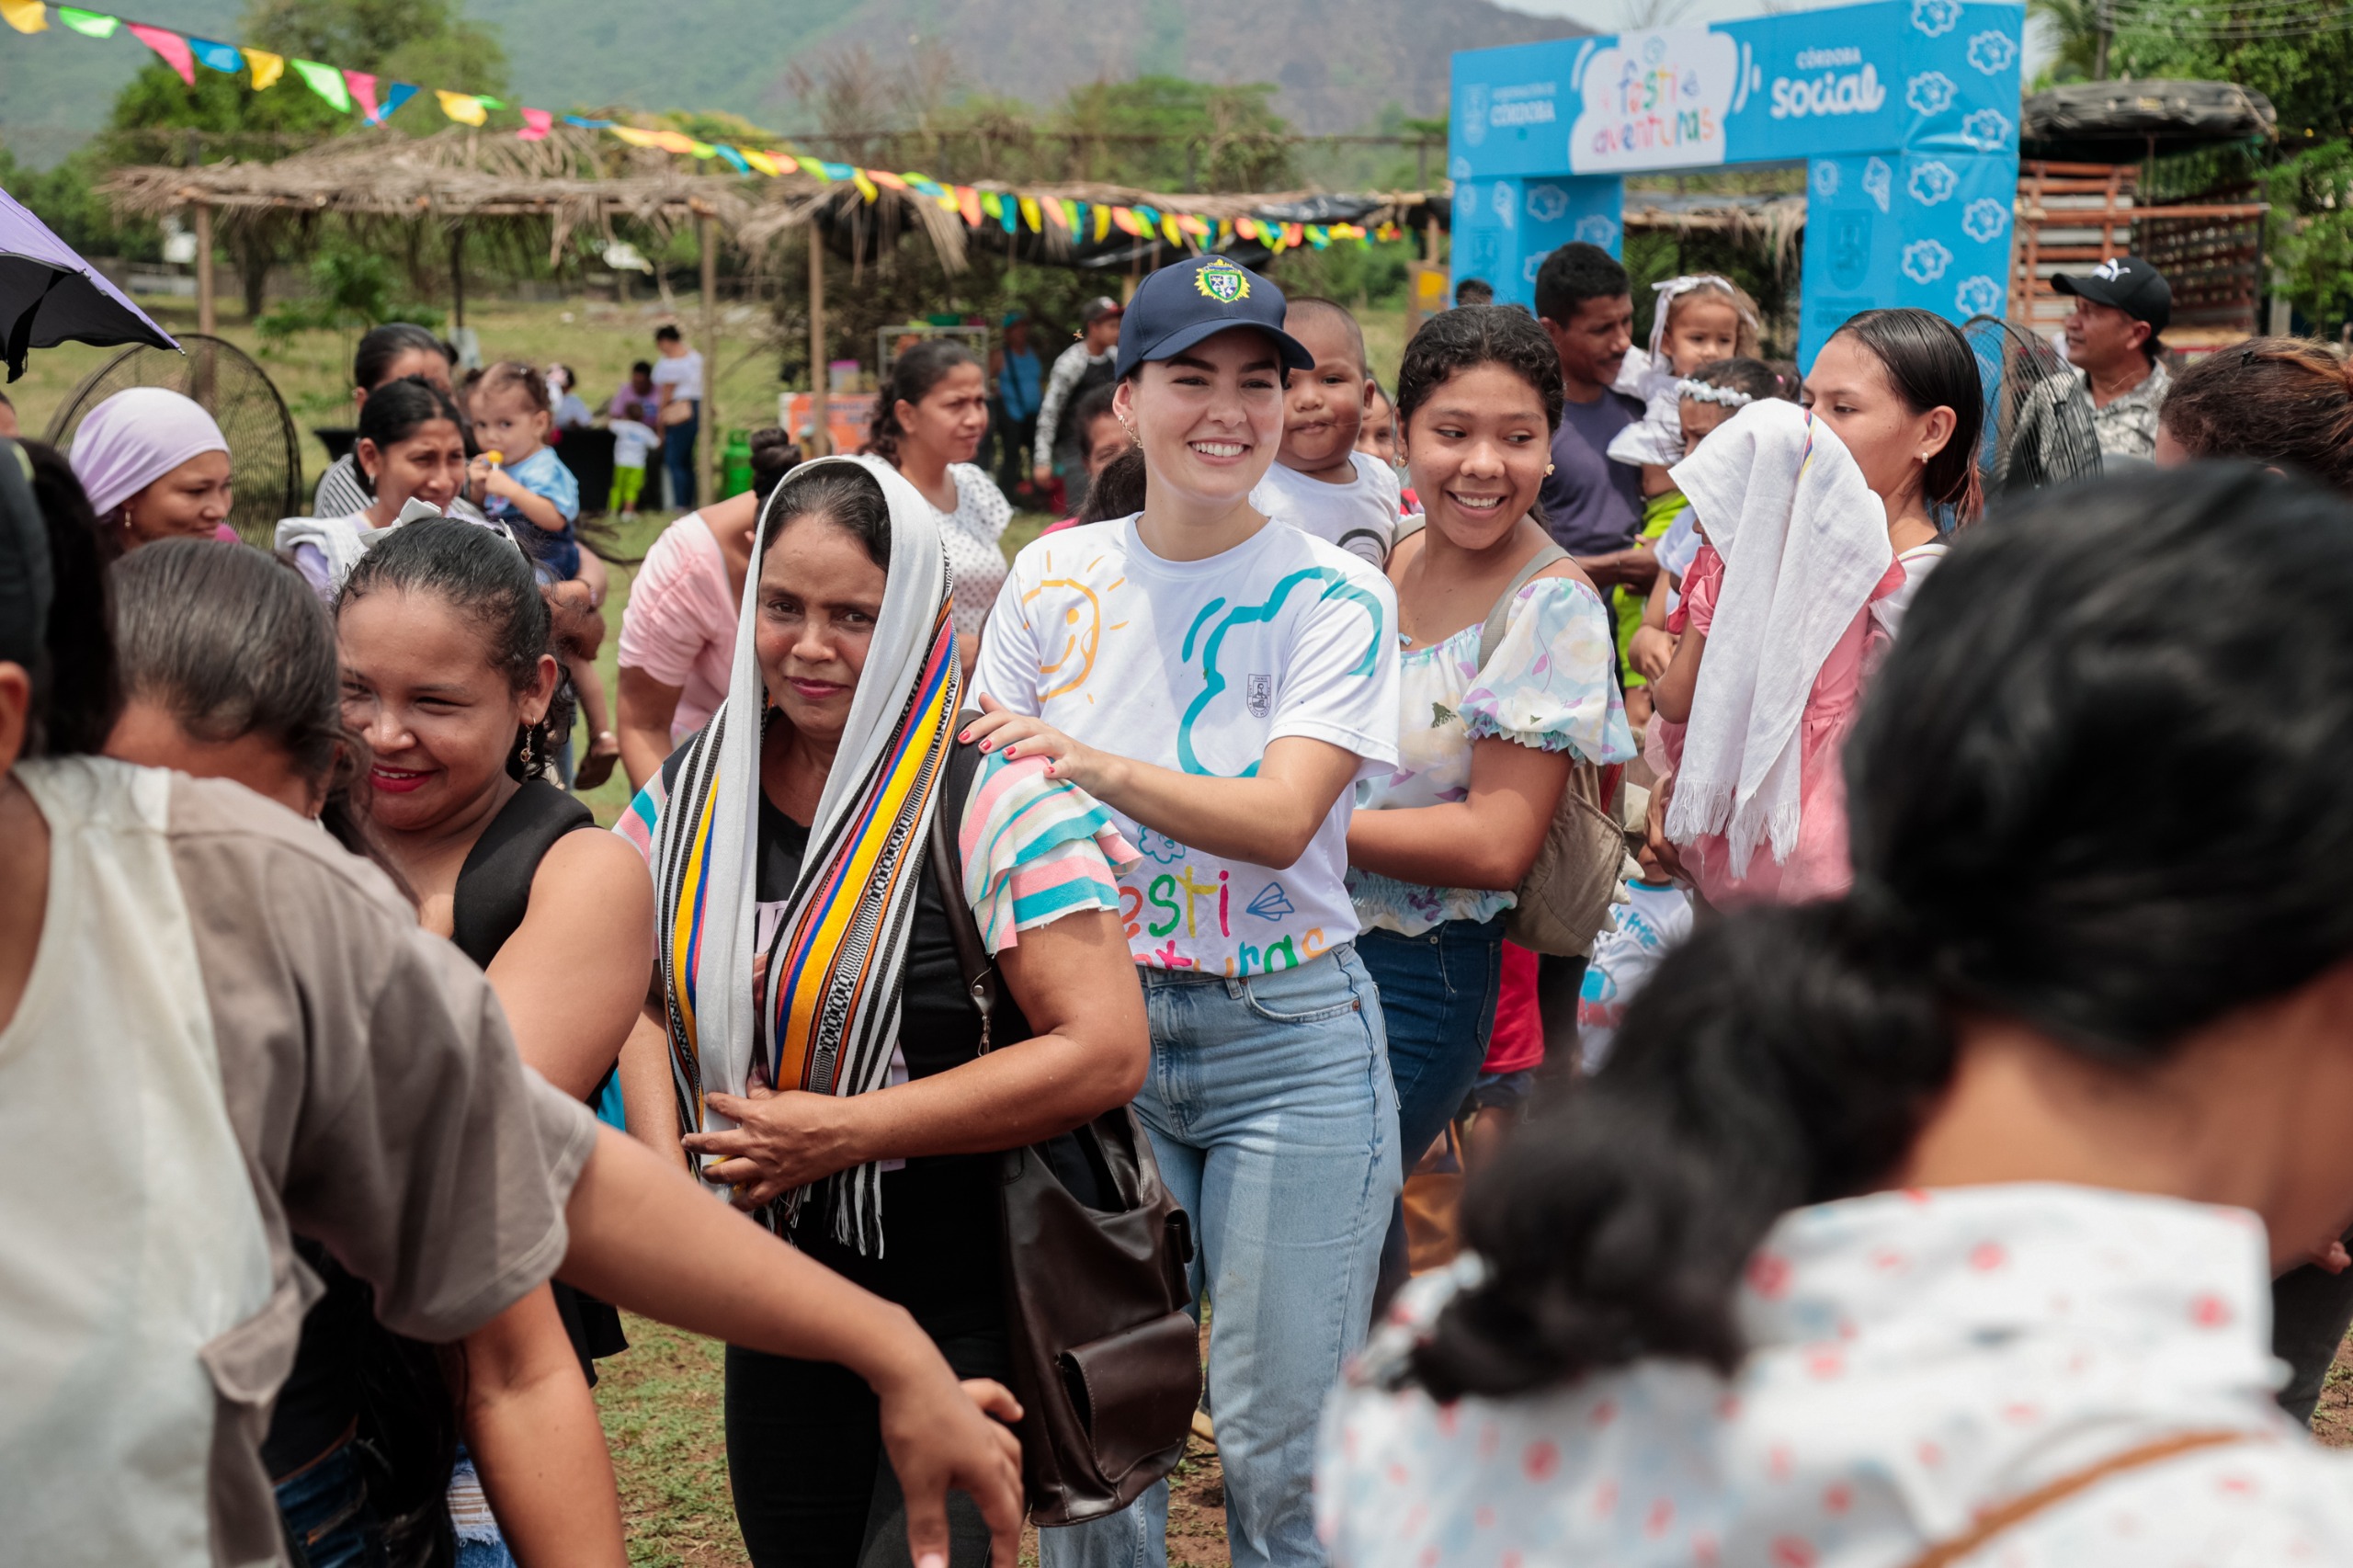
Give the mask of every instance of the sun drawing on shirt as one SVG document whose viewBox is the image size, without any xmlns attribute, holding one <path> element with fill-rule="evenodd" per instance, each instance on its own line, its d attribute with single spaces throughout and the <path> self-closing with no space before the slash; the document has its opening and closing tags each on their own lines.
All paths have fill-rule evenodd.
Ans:
<svg viewBox="0 0 2353 1568">
<path fill-rule="evenodd" d="M 1105 623 L 1102 597 L 1081 579 L 1070 577 L 1046 577 L 1022 597 L 1025 611 L 1050 588 L 1068 588 L 1083 601 L 1063 607 L 1057 625 L 1050 624 L 1037 628 L 1041 647 L 1040 674 L 1053 683 L 1040 693 L 1040 700 L 1049 700 L 1082 687 L 1091 676 L 1105 631 L 1123 630 L 1129 622 Z M 1106 585 L 1102 592 L 1106 596 L 1125 584 L 1124 575 Z M 1050 554 L 1045 566 L 1052 571 Z M 1100 563 L 1100 556 L 1086 569 Z"/>
</svg>

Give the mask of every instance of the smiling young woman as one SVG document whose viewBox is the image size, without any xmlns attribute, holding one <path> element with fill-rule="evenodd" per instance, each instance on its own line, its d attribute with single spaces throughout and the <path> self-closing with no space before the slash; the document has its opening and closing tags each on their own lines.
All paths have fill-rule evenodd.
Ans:
<svg viewBox="0 0 2353 1568">
<path fill-rule="evenodd" d="M 117 553 L 169 538 L 235 539 L 225 524 L 233 501 L 231 461 L 225 440 L 208 411 L 182 394 L 157 388 L 133 388 L 108 398 L 90 413 L 74 432 L 70 460 L 100 523 L 103 541 Z"/>
<path fill-rule="evenodd" d="M 1426 525 L 1401 543 L 1389 564 L 1407 646 L 1400 660 L 1400 764 L 1370 786 L 1348 829 L 1349 886 L 1364 930 L 1358 946 L 1380 988 L 1399 1105 L 1401 1157 L 1410 1170 L 1463 1102 L 1485 1054 L 1500 984 L 1505 915 L 1541 846 L 1574 761 L 1621 764 L 1634 755 L 1615 676 L 1613 627 L 1590 578 L 1556 547 L 1534 515 L 1563 399 L 1557 357 L 1540 327 L 1510 307 L 1472 306 L 1433 317 L 1407 346 L 1397 387 L 1409 473 L 1426 508 Z M 1382 1285 L 1403 1284 L 1406 1262 L 1402 1209 L 1392 1220 Z M 1483 649 L 1485 621 L 1504 593 L 1512 595 L 1501 638 Z"/>
<path fill-rule="evenodd" d="M 1250 506 L 1284 436 L 1284 377 L 1314 362 L 1287 331 L 1280 290 L 1222 256 L 1210 256 L 1153 273 L 1121 323 L 1115 410 L 1138 437 L 1147 485 L 1141 515 L 1039 540 L 1020 554 L 998 599 L 977 678 L 989 715 L 969 733 L 1006 756 L 1037 757 L 1108 805 L 1145 858 L 1120 877 L 1127 943 L 1143 978 L 1158 1069 L 1135 1101 L 1166 1180 L 1205 1238 L 1199 1283 L 1217 1303 L 1208 1361 L 1236 1563 L 1315 1562 L 1307 1471 L 1321 1400 L 1366 1329 L 1381 1243 L 1400 1183 L 1395 1114 L 1377 993 L 1354 945 L 1359 924 L 1344 882 L 1351 785 L 1397 761 L 1395 596 L 1368 562 Z M 1051 1566 L 1165 1562 L 1165 1484 L 1118 1516 L 1042 1534 L 1041 1552 Z"/>
</svg>

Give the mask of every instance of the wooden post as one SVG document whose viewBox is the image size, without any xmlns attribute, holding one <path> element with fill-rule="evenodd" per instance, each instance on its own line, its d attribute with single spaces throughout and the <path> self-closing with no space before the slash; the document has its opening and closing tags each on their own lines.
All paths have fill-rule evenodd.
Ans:
<svg viewBox="0 0 2353 1568">
<path fill-rule="evenodd" d="M 719 364 L 717 278 L 715 232 L 715 220 L 708 212 L 698 215 L 698 228 L 702 301 L 702 349 L 705 361 L 699 437 L 699 498 L 706 503 L 717 499 L 717 463 L 721 449 L 716 389 Z"/>
<path fill-rule="evenodd" d="M 211 208 L 208 202 L 198 200 L 194 205 L 199 332 L 209 335 L 216 333 L 216 306 Z"/>
<path fill-rule="evenodd" d="M 812 393 L 811 405 L 813 428 L 811 452 L 813 456 L 830 455 L 829 367 L 826 349 L 824 284 L 822 237 L 813 220 L 808 224 L 810 347 Z"/>
<path fill-rule="evenodd" d="M 463 327 L 465 320 L 464 314 L 463 242 L 464 230 L 461 224 L 449 229 L 449 248 L 452 291 L 452 329 Z"/>
</svg>

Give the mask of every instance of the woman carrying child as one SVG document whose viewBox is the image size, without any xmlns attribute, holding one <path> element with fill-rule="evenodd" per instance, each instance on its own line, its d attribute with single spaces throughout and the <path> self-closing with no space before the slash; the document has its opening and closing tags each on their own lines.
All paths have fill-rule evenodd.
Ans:
<svg viewBox="0 0 2353 1568">
<path fill-rule="evenodd" d="M 1400 1182 L 1395 1108 L 1377 990 L 1353 943 L 1360 925 L 1344 881 L 1352 785 L 1397 763 L 1396 597 L 1366 562 L 1300 529 L 1272 523 L 1248 503 L 1284 436 L 1284 370 L 1307 370 L 1313 358 L 1284 331 L 1283 296 L 1265 278 L 1215 255 L 1151 273 L 1125 313 L 1119 344 L 1117 403 L 1142 447 L 1147 496 L 1140 515 L 1039 540 L 1020 553 L 996 605 L 978 680 L 989 715 L 969 730 L 987 748 L 1037 757 L 1105 804 L 1144 858 L 1120 873 L 1120 915 L 1145 991 L 1154 1047 L 1151 1072 L 1136 1102 L 1167 1184 L 1194 1219 L 1202 1244 L 1196 1286 L 1213 1301 L 1207 1381 L 1226 1480 L 1229 1543 L 1237 1564 L 1316 1563 L 1308 1472 L 1320 1404 L 1367 1327 L 1379 1254 Z M 1164 1482 L 1120 1516 L 1042 1534 L 1049 1564 L 1165 1562 L 1167 1489 Z"/>
<path fill-rule="evenodd" d="M 468 380 L 467 399 L 475 441 L 481 449 L 468 468 L 470 488 L 492 520 L 506 524 L 534 560 L 540 580 L 553 585 L 585 579 L 584 552 L 575 528 L 580 508 L 578 481 L 548 443 L 553 418 L 547 380 L 532 367 L 514 360 L 492 364 Z M 584 790 L 602 784 L 620 758 L 620 743 L 611 725 L 604 689 L 591 653 L 566 652 L 563 662 L 593 737 L 574 781 Z M 601 604 L 601 584 L 586 583 L 589 608 Z M 569 774 L 568 736 L 558 772 Z"/>
<path fill-rule="evenodd" d="M 1406 348 L 1396 392 L 1411 475 L 1426 506 L 1426 526 L 1401 542 L 1389 565 L 1401 616 L 1399 764 L 1361 786 L 1348 833 L 1349 888 L 1363 926 L 1358 948 L 1380 989 L 1399 1108 L 1400 1153 L 1410 1167 L 1458 1111 L 1481 1068 L 1495 1014 L 1504 944 L 1504 915 L 1541 846 L 1574 762 L 1620 765 L 1635 755 L 1618 692 L 1610 621 L 1594 585 L 1532 517 L 1563 398 L 1557 355 L 1531 317 L 1507 307 L 1461 307 L 1426 323 Z M 1392 1223 L 1383 1284 L 1404 1281 L 1403 1223 Z"/>
<path fill-rule="evenodd" d="M 1712 365 L 1735 358 L 1753 359 L 1758 352 L 1760 314 L 1753 299 L 1731 280 L 1713 274 L 1682 276 L 1654 285 L 1656 296 L 1649 351 L 1626 356 L 1615 390 L 1643 401 L 1644 417 L 1620 430 L 1607 448 L 1609 460 L 1640 469 L 1644 503 L 1637 540 L 1656 544 L 1687 511 L 1686 500 L 1668 477 L 1668 468 L 1688 454 L 1682 418 L 1683 384 Z M 1616 628 L 1630 717 L 1638 727 L 1646 724 L 1653 706 L 1647 675 L 1631 658 L 1631 644 L 1643 620 L 1646 600 L 1630 592 L 1615 596 Z"/>
<path fill-rule="evenodd" d="M 1663 748 L 1674 770 L 1652 800 L 1654 853 L 1688 875 L 1709 903 L 1796 902 L 1841 893 L 1849 882 L 1839 748 L 1855 718 L 1872 641 L 1887 634 L 1870 612 L 1935 564 L 1917 548 L 1937 539 L 1931 506 L 1964 520 L 1976 510 L 1975 453 L 1981 410 L 1973 358 L 1957 330 L 1924 310 L 1866 312 L 1839 331 L 1817 358 L 1809 411 L 1769 399 L 1742 408 L 1674 472 L 1702 536 L 1668 630 L 1679 638 L 1671 663 L 1654 687 Z"/>
</svg>

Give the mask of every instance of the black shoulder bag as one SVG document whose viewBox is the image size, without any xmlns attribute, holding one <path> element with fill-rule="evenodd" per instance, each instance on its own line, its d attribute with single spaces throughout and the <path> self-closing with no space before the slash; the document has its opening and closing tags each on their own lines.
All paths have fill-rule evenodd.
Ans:
<svg viewBox="0 0 2353 1568">
<path fill-rule="evenodd" d="M 1201 1388 L 1199 1340 L 1187 1275 L 1194 1246 L 1190 1220 L 1162 1184 L 1147 1138 L 1132 1109 L 1123 1105 L 1065 1134 L 1003 1154 L 1000 1179 L 1002 1263 L 1012 1389 L 1025 1410 L 1018 1430 L 1029 1517 L 1041 1527 L 1074 1524 L 1120 1512 L 1179 1463 Z M 927 846 L 968 993 L 983 1017 L 981 1051 L 992 1049 L 991 1023 L 1019 1018 L 1018 1008 L 1001 1005 L 995 969 L 965 900 L 953 826 L 968 792 L 976 756 L 953 755 Z"/>
</svg>

